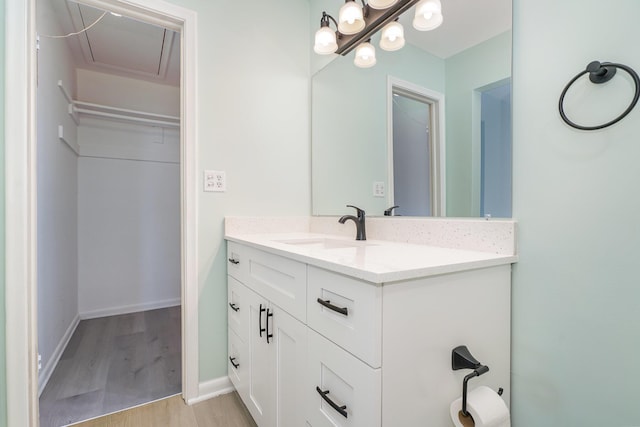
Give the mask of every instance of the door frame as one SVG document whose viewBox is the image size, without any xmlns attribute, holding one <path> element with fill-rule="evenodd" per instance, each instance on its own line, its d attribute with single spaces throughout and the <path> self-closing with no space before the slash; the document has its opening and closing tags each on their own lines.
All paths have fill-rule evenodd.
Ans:
<svg viewBox="0 0 640 427">
<path fill-rule="evenodd" d="M 5 206 L 5 248 L 6 350 L 6 357 L 7 421 L 10 426 L 38 426 L 37 323 L 37 253 L 36 74 L 36 0 L 6 0 L 5 19 Z M 198 283 L 197 148 L 197 12 L 160 0 L 76 0 L 76 1 L 166 27 L 181 32 L 181 128 L 180 132 L 181 246 L 182 356 L 183 398 L 189 403 L 194 402 L 199 396 L 198 345 Z"/>
</svg>

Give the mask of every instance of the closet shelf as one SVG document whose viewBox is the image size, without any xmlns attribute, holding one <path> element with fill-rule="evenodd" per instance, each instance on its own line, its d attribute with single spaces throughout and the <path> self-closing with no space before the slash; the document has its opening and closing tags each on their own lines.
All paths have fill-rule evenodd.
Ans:
<svg viewBox="0 0 640 427">
<path fill-rule="evenodd" d="M 116 120 L 121 120 L 144 125 L 159 126 L 169 128 L 180 128 L 180 117 L 147 112 L 138 110 L 127 109 L 82 101 L 73 100 L 63 85 L 60 79 L 58 85 L 64 96 L 70 104 L 69 113 L 78 125 L 77 115 L 83 115 L 89 117 L 95 117 Z"/>
</svg>

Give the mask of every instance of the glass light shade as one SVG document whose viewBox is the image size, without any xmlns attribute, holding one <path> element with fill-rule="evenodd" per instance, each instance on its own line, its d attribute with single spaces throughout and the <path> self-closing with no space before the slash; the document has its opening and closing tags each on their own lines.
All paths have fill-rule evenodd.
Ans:
<svg viewBox="0 0 640 427">
<path fill-rule="evenodd" d="M 354 63 L 357 66 L 361 68 L 368 68 L 373 66 L 376 64 L 375 49 L 373 45 L 368 42 L 364 42 L 359 45 L 356 49 Z"/>
<path fill-rule="evenodd" d="M 328 26 L 323 26 L 316 32 L 315 37 L 314 51 L 318 54 L 325 55 L 334 53 L 338 47 L 335 32 Z"/>
<path fill-rule="evenodd" d="M 385 9 L 395 4 L 399 0 L 369 0 L 367 3 L 371 8 L 376 9 Z"/>
<path fill-rule="evenodd" d="M 349 35 L 355 34 L 365 28 L 365 24 L 362 7 L 354 1 L 347 1 L 340 9 L 339 14 L 338 29 L 342 34 Z"/>
<path fill-rule="evenodd" d="M 383 27 L 380 42 L 380 46 L 383 50 L 390 51 L 394 51 L 399 49 L 403 47 L 405 43 L 404 32 L 403 26 L 397 21 L 393 21 Z"/>
<path fill-rule="evenodd" d="M 441 11 L 441 7 L 440 0 L 421 0 L 416 6 L 413 24 L 414 28 L 420 31 L 427 31 L 432 30 L 440 26 L 444 20 Z"/>
</svg>

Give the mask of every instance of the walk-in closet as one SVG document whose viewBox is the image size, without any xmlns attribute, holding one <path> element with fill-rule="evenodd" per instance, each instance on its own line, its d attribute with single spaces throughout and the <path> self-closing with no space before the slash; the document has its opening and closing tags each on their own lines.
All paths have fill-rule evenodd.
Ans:
<svg viewBox="0 0 640 427">
<path fill-rule="evenodd" d="M 37 0 L 38 62 L 37 116 L 37 276 L 40 421 L 42 427 L 64 426 L 182 392 L 180 172 L 180 33 L 96 8 L 82 2 L 67 0 Z"/>
</svg>

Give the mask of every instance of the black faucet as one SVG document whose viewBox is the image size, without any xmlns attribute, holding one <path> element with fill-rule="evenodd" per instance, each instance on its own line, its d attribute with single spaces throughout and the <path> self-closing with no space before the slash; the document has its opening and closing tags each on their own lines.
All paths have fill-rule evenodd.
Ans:
<svg viewBox="0 0 640 427">
<path fill-rule="evenodd" d="M 365 211 L 355 206 L 347 205 L 347 207 L 351 207 L 357 210 L 357 217 L 352 215 L 345 215 L 341 217 L 338 221 L 339 223 L 344 224 L 348 220 L 353 220 L 356 225 L 356 240 L 366 240 L 365 221 Z"/>
<path fill-rule="evenodd" d="M 394 215 L 393 210 L 400 207 L 397 205 L 396 205 L 389 208 L 384 211 L 384 216 L 392 216 Z"/>
</svg>

